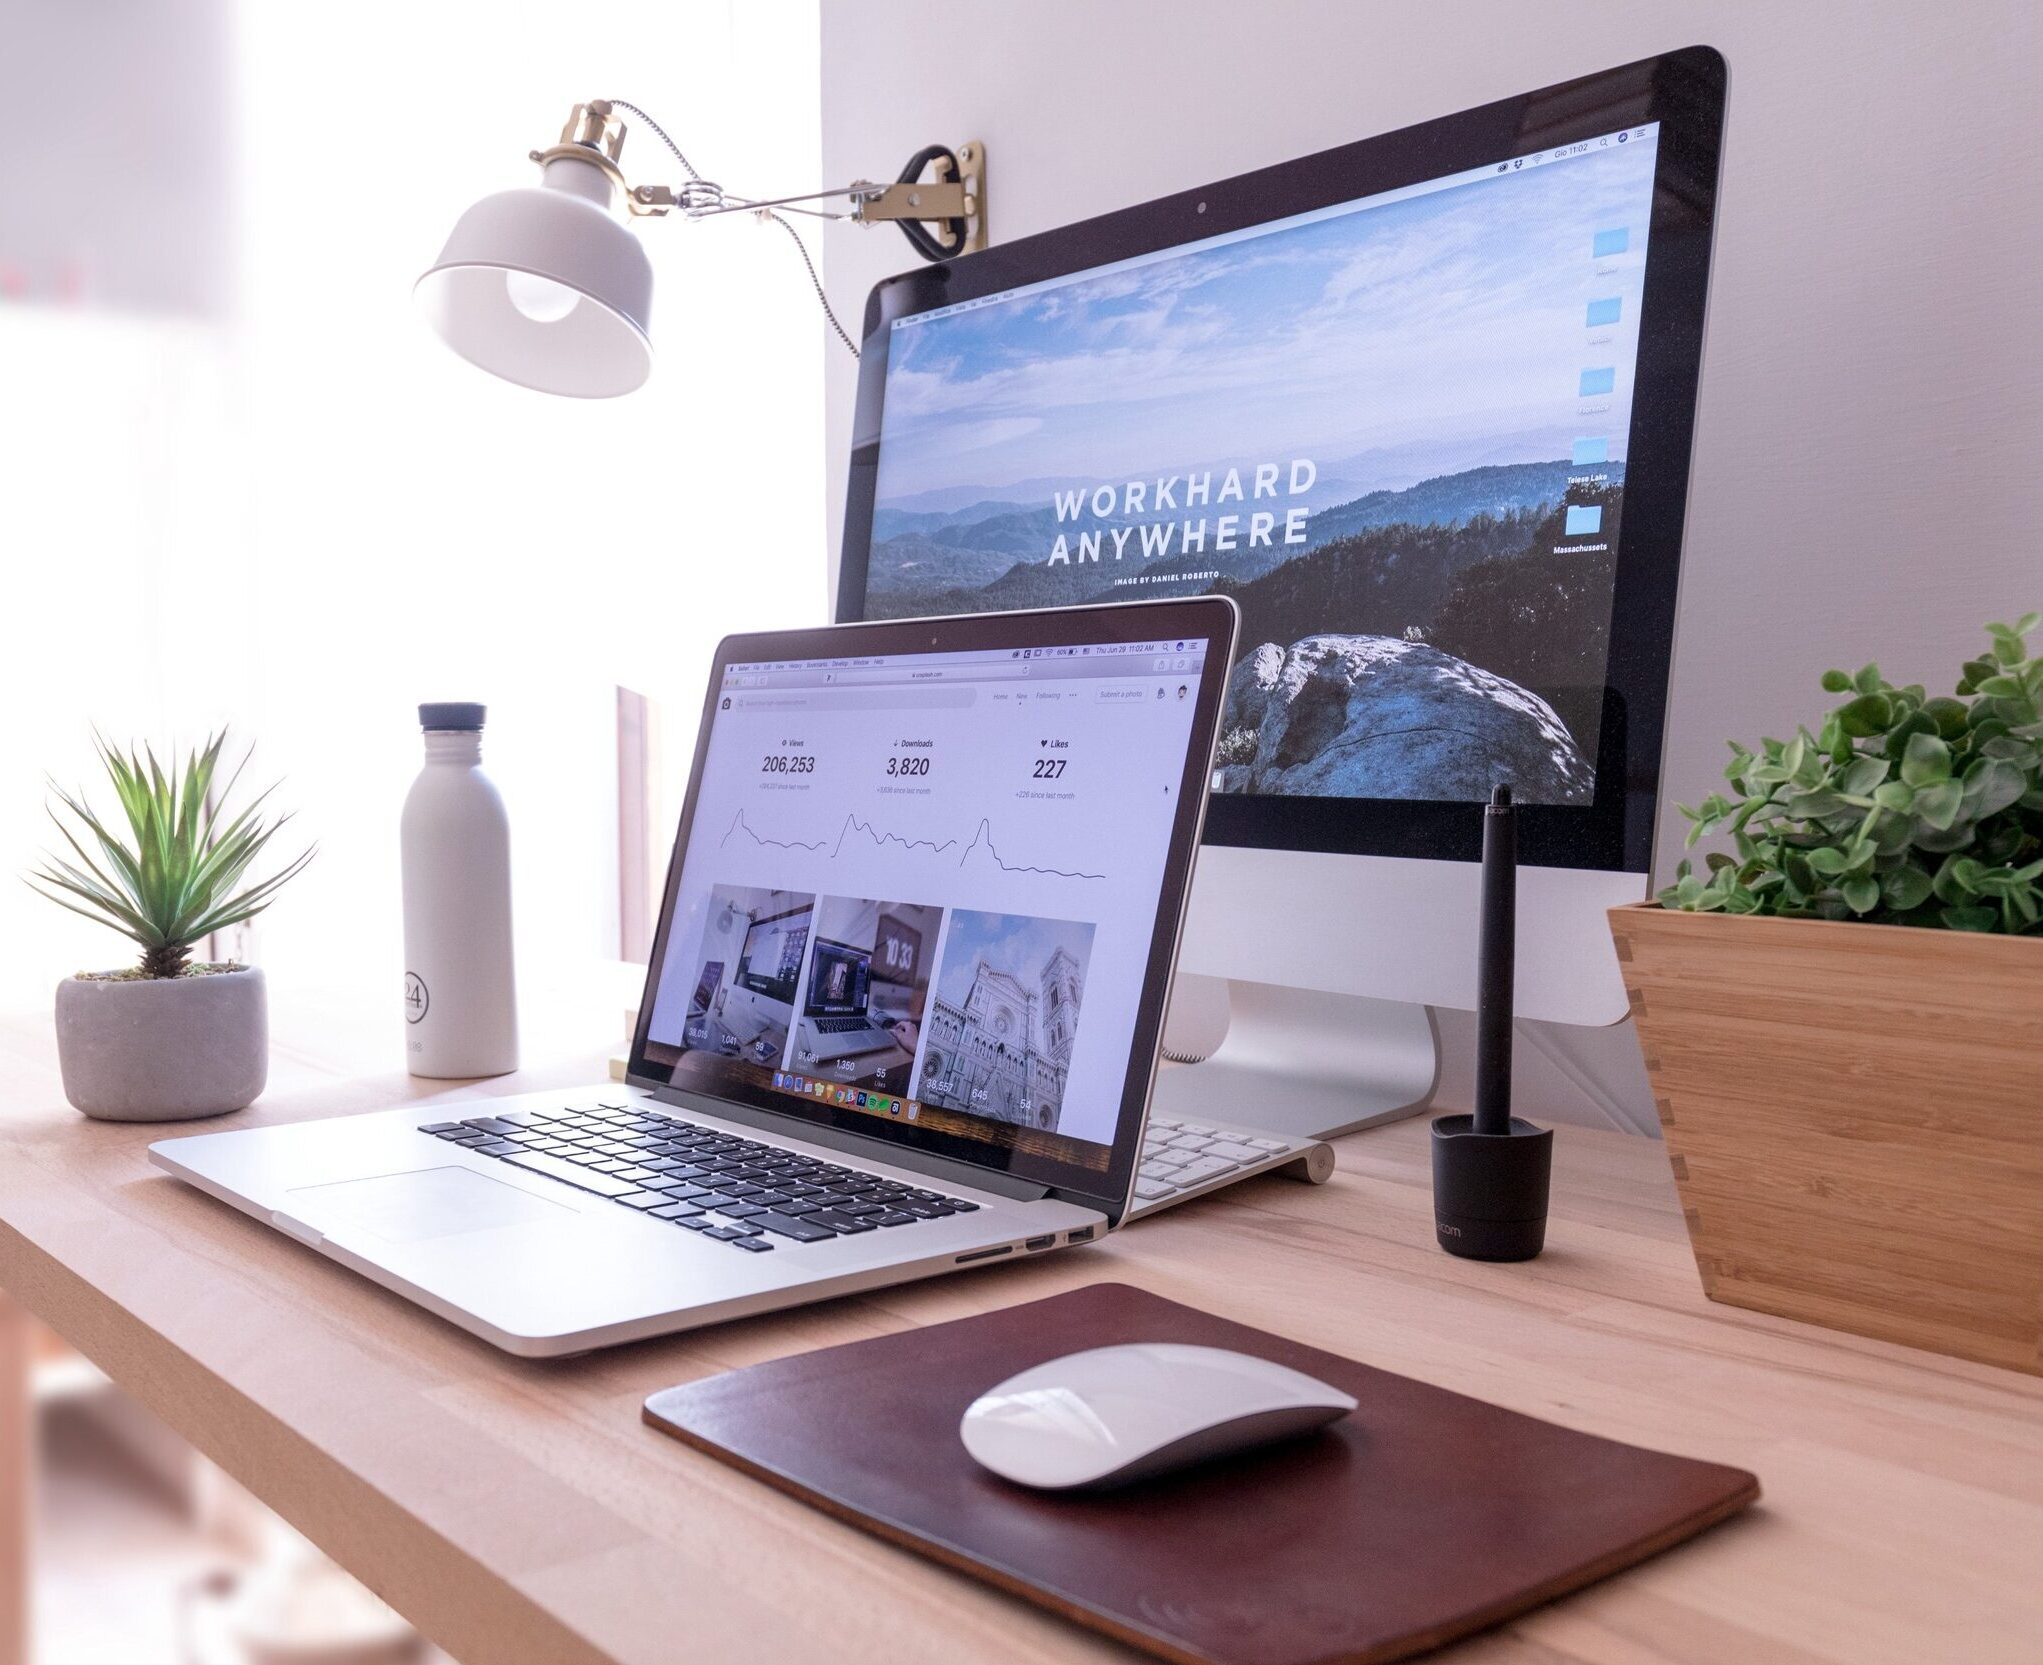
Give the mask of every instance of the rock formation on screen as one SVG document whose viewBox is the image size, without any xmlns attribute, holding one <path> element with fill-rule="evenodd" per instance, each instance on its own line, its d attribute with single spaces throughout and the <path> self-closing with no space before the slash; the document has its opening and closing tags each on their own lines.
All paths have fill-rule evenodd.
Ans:
<svg viewBox="0 0 2043 1665">
<path fill-rule="evenodd" d="M 1314 635 L 1285 647 L 1265 642 L 1244 658 L 1230 676 L 1221 790 L 1264 794 L 1484 801 L 1495 783 L 1509 784 L 1520 803 L 1587 804 L 1593 794 L 1593 771 L 1548 702 L 1501 677 L 1423 643 L 1375 635 Z"/>
</svg>

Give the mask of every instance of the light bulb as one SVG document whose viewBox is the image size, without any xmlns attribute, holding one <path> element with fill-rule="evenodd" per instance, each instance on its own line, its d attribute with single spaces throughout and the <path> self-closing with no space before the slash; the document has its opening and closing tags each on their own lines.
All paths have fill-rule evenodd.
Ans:
<svg viewBox="0 0 2043 1665">
<path fill-rule="evenodd" d="M 538 324 L 562 321 L 574 311 L 582 296 L 575 290 L 545 277 L 511 269 L 505 273 L 505 285 L 510 302 L 524 316 Z"/>
</svg>

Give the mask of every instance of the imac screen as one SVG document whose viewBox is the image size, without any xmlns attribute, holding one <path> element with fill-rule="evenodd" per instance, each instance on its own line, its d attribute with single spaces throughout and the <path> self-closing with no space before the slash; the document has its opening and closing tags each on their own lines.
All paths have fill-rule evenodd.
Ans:
<svg viewBox="0 0 2043 1665">
<path fill-rule="evenodd" d="M 1215 789 L 1245 795 L 1476 801 L 1507 780 L 1524 804 L 1589 805 L 1595 785 L 1659 126 L 1655 122 L 891 321 L 863 611 L 876 619 L 1227 592 L 1244 620 L 1222 725 Z"/>
</svg>

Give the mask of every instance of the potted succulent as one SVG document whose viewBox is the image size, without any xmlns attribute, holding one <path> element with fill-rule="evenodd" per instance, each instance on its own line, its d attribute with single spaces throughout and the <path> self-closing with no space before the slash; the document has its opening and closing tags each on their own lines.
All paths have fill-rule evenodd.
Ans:
<svg viewBox="0 0 2043 1665">
<path fill-rule="evenodd" d="M 1823 688 L 1843 697 L 1815 732 L 1731 750 L 1729 787 L 1690 809 L 1690 843 L 1721 836 L 1701 873 L 1686 864 L 1656 902 L 1612 910 L 1613 932 L 1705 1291 L 1714 1299 L 2043 1374 L 2043 661 L 2024 650 L 2034 616 L 1988 628 L 1990 651 L 1965 665 L 1953 696 L 1890 683 L 1876 666 L 1824 675 Z"/>
<path fill-rule="evenodd" d="M 155 1121 L 214 1115 L 243 1108 L 260 1095 L 267 1077 L 267 1031 L 264 981 L 260 970 L 239 964 L 195 962 L 192 953 L 209 935 L 259 914 L 311 857 L 309 849 L 264 880 L 244 885 L 249 869 L 290 816 L 261 816 L 267 790 L 230 818 L 225 809 L 241 769 L 215 793 L 215 775 L 226 738 L 224 731 L 163 769 L 150 749 L 124 753 L 98 740 L 98 750 L 125 816 L 128 837 L 118 837 L 79 794 L 51 787 L 76 826 L 50 810 L 69 848 L 69 857 L 48 854 L 28 882 L 63 907 L 112 926 L 141 945 L 140 965 L 113 971 L 78 973 L 56 988 L 56 1023 L 63 1083 L 72 1105 L 89 1116 L 112 1120 Z"/>
</svg>

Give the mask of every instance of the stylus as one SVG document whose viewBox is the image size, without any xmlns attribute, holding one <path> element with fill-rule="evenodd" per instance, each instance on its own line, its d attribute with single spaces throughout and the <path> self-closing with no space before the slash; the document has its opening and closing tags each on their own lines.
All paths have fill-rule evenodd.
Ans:
<svg viewBox="0 0 2043 1665">
<path fill-rule="evenodd" d="M 1511 1074 L 1514 988 L 1516 847 L 1515 815 L 1509 786 L 1497 785 L 1484 815 L 1482 863 L 1476 1080 L 1473 1131 L 1479 1135 L 1504 1136 L 1511 1132 Z"/>
</svg>

